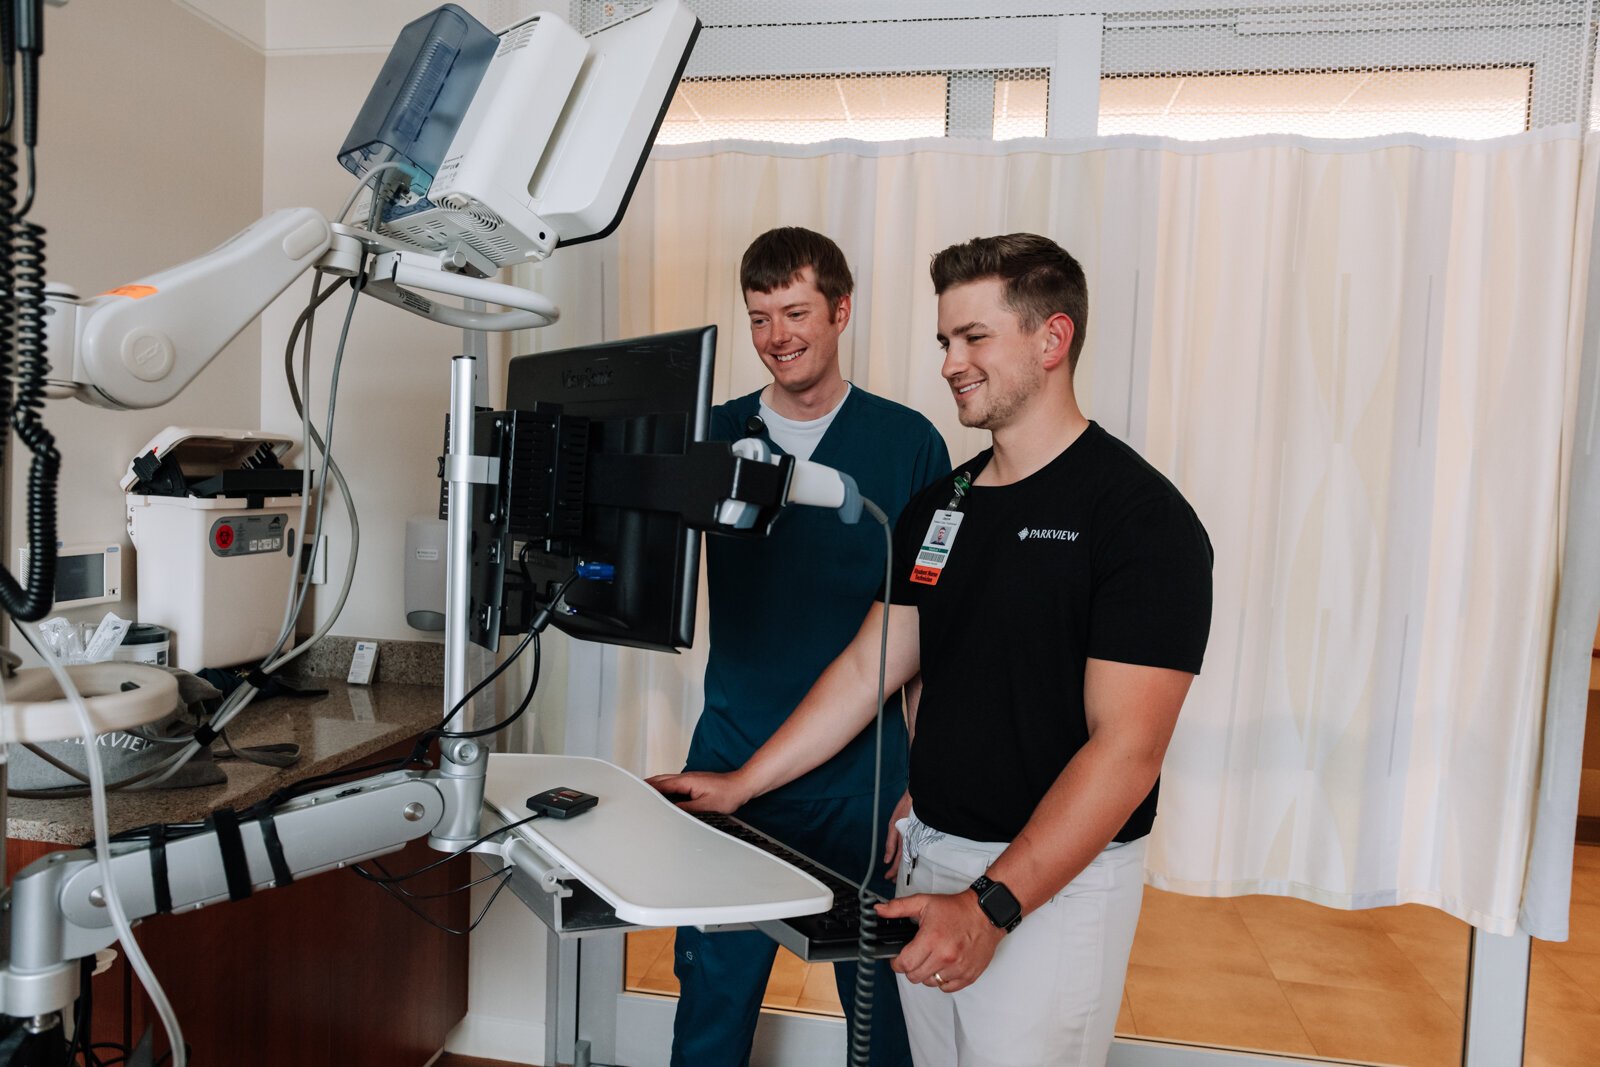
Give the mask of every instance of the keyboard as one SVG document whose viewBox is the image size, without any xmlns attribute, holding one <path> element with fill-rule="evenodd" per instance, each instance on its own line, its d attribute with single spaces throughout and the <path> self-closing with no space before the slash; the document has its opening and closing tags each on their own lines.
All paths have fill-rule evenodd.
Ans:
<svg viewBox="0 0 1600 1067">
<path fill-rule="evenodd" d="M 753 925 L 808 963 L 850 961 L 858 958 L 860 927 L 859 887 L 834 871 L 797 852 L 730 815 L 714 813 L 691 813 L 705 824 L 788 863 L 817 879 L 833 892 L 833 902 L 829 910 L 817 914 L 757 922 Z M 871 954 L 876 959 L 893 958 L 918 932 L 912 919 L 879 919 L 876 925 Z"/>
</svg>

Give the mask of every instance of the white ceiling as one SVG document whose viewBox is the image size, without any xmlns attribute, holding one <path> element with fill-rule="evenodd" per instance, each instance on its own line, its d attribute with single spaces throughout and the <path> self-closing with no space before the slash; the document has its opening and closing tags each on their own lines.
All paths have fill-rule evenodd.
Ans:
<svg viewBox="0 0 1600 1067">
<path fill-rule="evenodd" d="M 267 54 L 310 54 L 322 52 L 387 51 L 401 27 L 441 5 L 441 0 L 221 0 L 173 0 L 238 39 Z M 537 10 L 555 10 L 565 15 L 568 3 L 537 0 L 453 0 L 494 30 Z"/>
</svg>

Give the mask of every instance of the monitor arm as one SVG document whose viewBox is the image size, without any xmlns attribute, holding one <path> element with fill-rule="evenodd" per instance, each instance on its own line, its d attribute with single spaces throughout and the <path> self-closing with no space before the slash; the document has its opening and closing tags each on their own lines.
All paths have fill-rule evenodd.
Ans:
<svg viewBox="0 0 1600 1067">
<path fill-rule="evenodd" d="M 170 402 L 255 318 L 305 272 L 314 269 L 359 281 L 363 292 L 424 317 L 463 329 L 498 331 L 538 328 L 556 321 L 560 311 L 550 300 L 530 291 L 461 272 L 472 269 L 464 254 L 410 248 L 368 231 L 329 222 L 313 208 L 291 208 L 272 212 L 203 256 L 82 301 L 65 287 L 52 286 L 48 295 L 53 313 L 48 316 L 47 357 L 53 367 L 70 368 L 70 379 L 52 381 L 52 393 L 115 409 L 149 408 Z M 502 312 L 473 311 L 439 303 L 414 291 L 421 290 L 505 306 Z"/>
<path fill-rule="evenodd" d="M 286 802 L 264 819 L 211 818 L 205 831 L 167 841 L 157 852 L 148 841 L 112 842 L 110 871 L 129 920 L 235 900 L 305 877 L 397 851 L 409 842 L 427 836 L 460 805 L 469 804 L 475 826 L 481 804 L 481 779 L 474 790 L 462 779 L 441 778 L 437 772 L 394 772 L 333 786 Z M 105 901 L 101 872 L 92 851 L 74 850 L 53 853 L 23 869 L 11 884 L 8 922 L 9 958 L 0 970 L 0 1011 L 14 1017 L 42 1017 L 65 1011 L 77 997 L 80 971 L 76 960 L 118 940 Z M 494 852 L 514 862 L 509 843 L 497 841 L 473 846 L 472 851 Z"/>
</svg>

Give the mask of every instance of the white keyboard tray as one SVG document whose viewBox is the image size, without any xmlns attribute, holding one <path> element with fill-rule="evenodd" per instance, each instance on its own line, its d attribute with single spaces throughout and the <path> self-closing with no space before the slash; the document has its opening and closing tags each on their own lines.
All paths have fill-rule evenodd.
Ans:
<svg viewBox="0 0 1600 1067">
<path fill-rule="evenodd" d="M 613 908 L 618 919 L 645 927 L 702 926 L 755 922 L 822 912 L 832 904 L 832 894 L 821 882 L 754 847 L 720 833 L 683 812 L 640 779 L 614 765 L 598 759 L 556 755 L 492 754 L 489 758 L 484 804 L 508 823 L 528 817 L 527 797 L 558 787 L 570 787 L 599 797 L 597 806 L 571 819 L 540 818 L 513 831 L 557 866 L 564 868 Z"/>
</svg>

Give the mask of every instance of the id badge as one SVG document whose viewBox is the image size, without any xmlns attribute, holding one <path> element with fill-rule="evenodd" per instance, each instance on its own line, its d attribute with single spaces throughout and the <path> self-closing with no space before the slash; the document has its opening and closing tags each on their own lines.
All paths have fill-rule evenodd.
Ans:
<svg viewBox="0 0 1600 1067">
<path fill-rule="evenodd" d="M 911 577 L 912 582 L 932 586 L 937 585 L 941 573 L 947 562 L 957 536 L 963 516 L 962 512 L 951 510 L 941 510 L 935 512 L 919 549 Z"/>
</svg>

